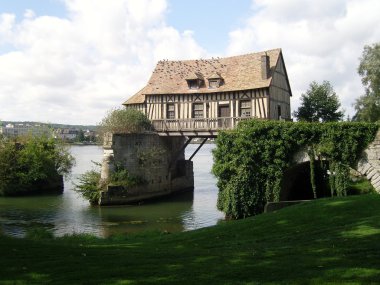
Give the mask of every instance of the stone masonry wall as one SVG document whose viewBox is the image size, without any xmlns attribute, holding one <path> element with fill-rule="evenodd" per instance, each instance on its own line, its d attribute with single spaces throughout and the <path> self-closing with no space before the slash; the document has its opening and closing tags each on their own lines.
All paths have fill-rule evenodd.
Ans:
<svg viewBox="0 0 380 285">
<path fill-rule="evenodd" d="M 127 189 L 122 189 L 119 187 L 108 187 L 108 191 L 103 193 L 100 204 L 120 204 L 152 198 L 165 195 L 185 189 L 193 188 L 194 184 L 192 161 L 185 161 L 185 156 L 183 148 L 185 137 L 161 137 L 154 133 L 146 133 L 144 134 L 111 134 L 105 139 L 104 146 L 104 154 L 101 177 L 105 181 L 113 170 L 115 164 L 121 164 L 128 170 L 131 175 L 141 177 L 147 182 L 144 185 Z"/>
<path fill-rule="evenodd" d="M 361 174 L 367 178 L 371 183 L 377 192 L 380 193 L 380 131 L 378 131 L 374 141 L 370 144 L 362 154 L 362 155 L 355 170 L 357 170 Z M 306 162 L 311 160 L 310 159 L 307 153 L 306 149 L 298 151 L 294 156 L 293 160 L 295 164 Z"/>
</svg>

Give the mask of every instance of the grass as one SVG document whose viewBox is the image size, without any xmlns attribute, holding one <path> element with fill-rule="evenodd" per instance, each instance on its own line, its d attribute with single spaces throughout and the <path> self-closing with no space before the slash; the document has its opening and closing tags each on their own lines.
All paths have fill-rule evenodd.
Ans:
<svg viewBox="0 0 380 285">
<path fill-rule="evenodd" d="M 364 178 L 357 178 L 356 181 L 350 181 L 349 186 L 347 192 L 350 195 L 356 195 L 365 194 L 376 193 L 376 191 L 368 179 Z"/>
<path fill-rule="evenodd" d="M 32 234 L 31 238 L 19 239 L 0 236 L 0 284 L 249 284 L 380 284 L 380 195 L 370 194 L 342 198 L 324 199 L 301 204 L 270 213 L 243 220 L 226 222 L 216 226 L 195 231 L 174 234 L 160 233 L 145 233 L 128 236 L 117 236 L 107 239 L 100 239 L 86 235 L 57 238 L 44 234 L 37 240 L 38 232 Z"/>
</svg>

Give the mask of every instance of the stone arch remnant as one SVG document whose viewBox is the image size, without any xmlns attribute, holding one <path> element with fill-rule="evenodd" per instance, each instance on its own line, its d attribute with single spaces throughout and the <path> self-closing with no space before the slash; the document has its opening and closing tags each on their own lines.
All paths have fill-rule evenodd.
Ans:
<svg viewBox="0 0 380 285">
<path fill-rule="evenodd" d="M 376 191 L 380 194 L 380 131 L 378 131 L 376 135 L 375 140 L 370 144 L 368 146 L 363 152 L 361 157 L 358 162 L 357 168 L 356 170 L 370 181 Z"/>
<path fill-rule="evenodd" d="M 375 138 L 373 142 L 369 144 L 367 148 L 363 152 L 358 162 L 355 170 L 368 179 L 376 191 L 380 194 L 380 131 L 378 131 Z M 310 161 L 310 159 L 306 148 L 303 148 L 294 155 L 293 159 L 293 163 L 297 165 L 297 164 L 301 164 Z"/>
</svg>

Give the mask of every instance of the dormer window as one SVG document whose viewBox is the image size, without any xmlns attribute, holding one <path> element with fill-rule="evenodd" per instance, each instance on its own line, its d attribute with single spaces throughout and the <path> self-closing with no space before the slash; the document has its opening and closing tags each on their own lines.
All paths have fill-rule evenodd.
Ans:
<svg viewBox="0 0 380 285">
<path fill-rule="evenodd" d="M 199 89 L 199 80 L 197 79 L 195 80 L 187 80 L 189 88 L 190 89 Z"/>
<path fill-rule="evenodd" d="M 188 84 L 189 89 L 200 89 L 198 88 L 202 87 L 204 81 L 203 76 L 200 72 L 196 72 L 192 74 L 190 74 L 186 80 Z"/>
<path fill-rule="evenodd" d="M 222 82 L 222 78 L 220 74 L 218 73 L 216 73 L 212 75 L 208 78 L 209 84 L 209 88 L 212 89 L 218 88 L 220 87 Z"/>
<path fill-rule="evenodd" d="M 209 88 L 214 89 L 219 87 L 220 85 L 220 80 L 216 79 L 210 79 L 209 82 Z"/>
</svg>

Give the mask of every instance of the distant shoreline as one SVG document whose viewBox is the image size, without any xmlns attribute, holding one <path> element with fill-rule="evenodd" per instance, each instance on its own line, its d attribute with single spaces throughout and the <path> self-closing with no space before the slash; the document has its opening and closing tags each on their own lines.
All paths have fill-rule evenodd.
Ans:
<svg viewBox="0 0 380 285">
<path fill-rule="evenodd" d="M 102 146 L 102 144 L 101 143 L 91 142 L 67 142 L 68 145 L 83 146 Z"/>
</svg>

